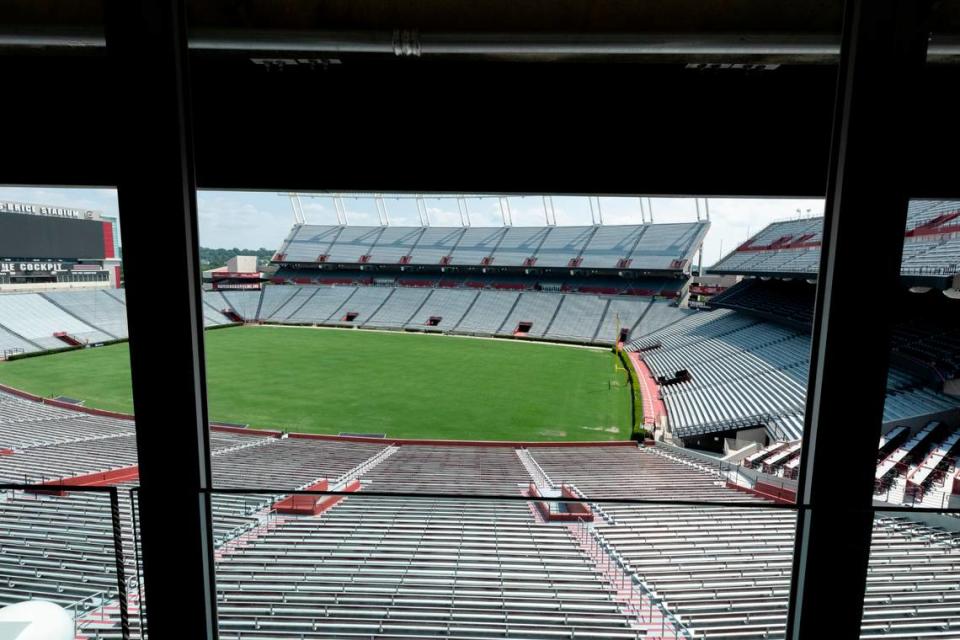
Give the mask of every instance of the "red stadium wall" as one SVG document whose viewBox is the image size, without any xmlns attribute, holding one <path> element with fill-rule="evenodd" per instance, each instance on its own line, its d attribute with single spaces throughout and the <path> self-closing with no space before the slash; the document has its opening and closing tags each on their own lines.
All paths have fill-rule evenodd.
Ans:
<svg viewBox="0 0 960 640">
<path fill-rule="evenodd" d="M 790 489 L 773 485 L 758 481 L 753 488 L 744 487 L 728 480 L 725 487 L 745 493 L 768 499 L 783 504 L 796 504 L 796 492 Z"/>
<path fill-rule="evenodd" d="M 47 481 L 38 484 L 37 487 L 48 486 L 54 486 L 58 489 L 36 489 L 32 492 L 64 496 L 69 491 L 58 487 L 71 487 L 113 486 L 119 483 L 138 480 L 139 476 L 138 465 L 101 472 L 97 472 L 66 478 Z"/>
<path fill-rule="evenodd" d="M 113 236 L 113 230 L 112 223 L 108 222 L 103 222 L 104 254 L 104 258 L 112 258 L 116 257 Z"/>
<path fill-rule="evenodd" d="M 308 494 L 295 494 L 281 500 L 274 505 L 274 509 L 277 513 L 293 515 L 305 515 L 314 516 L 324 512 L 342 501 L 345 496 L 339 495 L 328 496 Z M 329 485 L 325 478 L 305 488 L 306 491 L 327 491 Z M 353 493 L 360 490 L 361 485 L 360 480 L 356 479 L 347 483 L 342 491 L 346 493 Z"/>
<path fill-rule="evenodd" d="M 637 446 L 636 442 L 630 440 L 604 441 L 560 442 L 497 441 L 457 440 L 376 438 L 357 436 L 339 436 L 323 434 L 297 433 L 289 433 L 287 437 L 294 438 L 325 440 L 344 442 L 357 442 L 378 444 L 407 445 L 454 446 L 495 447 L 522 448 L 551 447 L 594 447 L 617 446 Z"/>
</svg>

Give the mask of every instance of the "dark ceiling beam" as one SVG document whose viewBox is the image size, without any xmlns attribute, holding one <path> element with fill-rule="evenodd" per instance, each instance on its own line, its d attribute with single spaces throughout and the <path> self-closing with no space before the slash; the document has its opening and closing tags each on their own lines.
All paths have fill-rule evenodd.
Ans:
<svg viewBox="0 0 960 640">
<path fill-rule="evenodd" d="M 660 61 L 665 58 L 707 61 L 712 58 L 775 61 L 779 63 L 835 64 L 839 59 L 840 35 L 736 33 L 510 33 L 420 32 L 414 29 L 398 29 L 390 31 L 305 31 L 254 29 L 219 29 L 200 28 L 190 31 L 189 50 L 259 54 L 295 53 L 335 55 L 350 54 L 375 54 L 400 57 L 469 56 L 538 60 L 576 58 L 632 57 Z M 100 50 L 105 46 L 102 30 L 92 27 L 61 27 L 54 29 L 0 29 L 0 48 L 33 49 Z M 960 63 L 960 36 L 944 35 L 934 39 L 929 45 L 928 62 Z"/>
</svg>

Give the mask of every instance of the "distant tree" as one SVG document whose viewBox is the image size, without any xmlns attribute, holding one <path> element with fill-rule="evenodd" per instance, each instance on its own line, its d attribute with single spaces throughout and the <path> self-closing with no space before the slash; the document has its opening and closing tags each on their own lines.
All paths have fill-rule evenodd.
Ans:
<svg viewBox="0 0 960 640">
<path fill-rule="evenodd" d="M 230 258 L 239 255 L 255 255 L 258 259 L 258 265 L 261 269 L 267 265 L 274 253 L 274 250 L 263 248 L 256 249 L 226 248 L 216 248 L 200 247 L 200 252 L 201 270 L 208 270 L 218 268 L 226 265 Z"/>
</svg>

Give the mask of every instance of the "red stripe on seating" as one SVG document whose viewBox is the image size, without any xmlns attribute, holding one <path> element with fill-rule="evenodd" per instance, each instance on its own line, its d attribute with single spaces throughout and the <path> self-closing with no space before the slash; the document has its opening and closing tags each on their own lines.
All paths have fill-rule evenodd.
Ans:
<svg viewBox="0 0 960 640">
<path fill-rule="evenodd" d="M 665 404 L 659 396 L 659 387 L 648 367 L 637 352 L 628 352 L 629 359 L 637 375 L 641 387 L 644 418 L 644 424 L 655 424 L 659 417 L 667 415 Z"/>
<path fill-rule="evenodd" d="M 44 486 L 63 487 L 72 486 L 81 487 L 104 486 L 114 486 L 122 482 L 139 480 L 138 464 L 130 466 L 103 472 L 96 472 L 67 478 L 51 480 L 36 484 L 36 489 L 28 490 L 35 493 L 51 493 L 57 495 L 65 495 L 68 491 L 64 489 L 39 489 Z"/>
<path fill-rule="evenodd" d="M 631 440 L 566 442 L 494 441 L 423 439 L 377 438 L 358 436 L 342 436 L 323 434 L 299 433 L 289 433 L 288 438 L 326 440 L 342 442 L 355 442 L 391 445 L 467 446 L 476 447 L 507 447 L 511 448 L 560 447 L 578 447 L 637 446 L 636 442 Z"/>
<path fill-rule="evenodd" d="M 726 483 L 727 488 L 733 489 L 738 491 L 771 500 L 778 503 L 787 504 L 795 504 L 796 500 L 796 493 L 788 489 L 765 484 L 761 482 L 757 482 L 755 488 L 744 487 L 728 480 Z"/>
<path fill-rule="evenodd" d="M 279 501 L 274 505 L 274 509 L 277 513 L 295 515 L 318 515 L 328 510 L 343 500 L 344 496 L 340 495 L 332 496 L 295 494 Z M 326 491 L 329 485 L 327 479 L 322 479 L 303 490 Z M 349 493 L 358 492 L 361 487 L 360 481 L 356 479 L 346 484 L 343 491 Z"/>
</svg>

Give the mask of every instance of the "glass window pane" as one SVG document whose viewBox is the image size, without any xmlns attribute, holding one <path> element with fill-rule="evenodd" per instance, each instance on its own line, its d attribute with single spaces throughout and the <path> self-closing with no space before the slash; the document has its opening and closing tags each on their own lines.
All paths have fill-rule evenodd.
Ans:
<svg viewBox="0 0 960 640">
<path fill-rule="evenodd" d="M 646 460 L 710 475 L 722 486 L 718 496 L 793 501 L 799 463 L 815 274 L 788 270 L 795 256 L 817 250 L 818 238 L 805 230 L 819 224 L 819 201 L 474 194 L 450 195 L 199 192 L 206 323 L 223 328 L 206 334 L 208 393 L 213 432 L 268 438 L 289 435 L 293 443 L 230 455 L 259 458 L 263 474 L 214 473 L 219 487 L 292 487 L 338 478 L 305 451 L 305 440 L 332 452 L 334 443 L 388 448 L 359 459 L 365 479 L 390 492 L 515 494 L 531 477 L 591 487 L 589 497 L 626 496 L 644 481 L 667 497 L 683 495 L 682 486 L 646 470 Z M 621 450 L 592 452 L 586 447 L 550 452 L 538 443 L 612 443 Z M 451 441 L 501 443 L 484 451 L 456 448 Z M 772 266 L 762 274 L 742 264 L 741 254 Z M 548 466 L 554 454 L 565 456 L 552 474 L 538 467 L 540 456 Z M 704 254 L 716 256 L 723 267 L 706 272 Z M 283 455 L 302 461 L 288 478 Z M 215 456 L 214 469 L 227 468 L 226 458 Z"/>
<path fill-rule="evenodd" d="M 960 552 L 957 544 L 960 539 L 960 521 L 955 514 L 937 513 L 876 512 L 874 522 L 861 633 L 861 638 L 900 637 L 922 638 L 951 636 L 960 622 L 956 584 L 960 571 Z"/>
<path fill-rule="evenodd" d="M 892 335 L 890 361 L 890 387 L 896 391 L 888 394 L 878 447 L 875 499 L 889 504 L 943 509 L 954 506 L 953 500 L 960 489 L 955 458 L 960 450 L 960 433 L 957 429 L 960 413 L 960 388 L 956 381 L 960 368 L 960 305 L 957 275 L 960 271 L 960 201 L 938 200 L 914 200 L 909 204 L 902 256 L 901 287 L 890 295 L 891 308 L 897 309 Z"/>
<path fill-rule="evenodd" d="M 134 523 L 126 490 L 137 485 L 138 471 L 127 340 L 128 332 L 116 190 L 36 187 L 4 187 L 0 189 L 0 482 L 10 485 L 60 485 L 94 487 L 97 491 L 10 491 L 0 498 L 5 575 L 0 582 L 0 604 L 15 604 L 30 600 L 47 600 L 67 609 L 81 635 L 101 633 L 119 635 L 121 600 L 117 578 L 117 560 L 125 572 L 125 595 L 131 617 L 140 618 L 137 575 L 133 545 Z M 120 490 L 115 523 L 108 491 L 112 486 Z M 120 538 L 119 549 L 114 546 L 114 525 Z"/>
<path fill-rule="evenodd" d="M 279 498 L 274 509 L 253 516 L 243 537 L 219 546 L 216 567 L 220 636 L 233 639 L 256 634 L 286 634 L 304 638 L 362 636 L 545 637 L 663 638 L 781 636 L 785 623 L 792 562 L 795 514 L 788 509 L 605 504 L 603 513 L 571 502 L 513 500 L 367 496 L 361 491 L 346 497 L 301 494 Z M 221 493 L 214 501 L 261 498 Z M 225 508 L 215 509 L 215 520 L 231 518 Z"/>
</svg>

